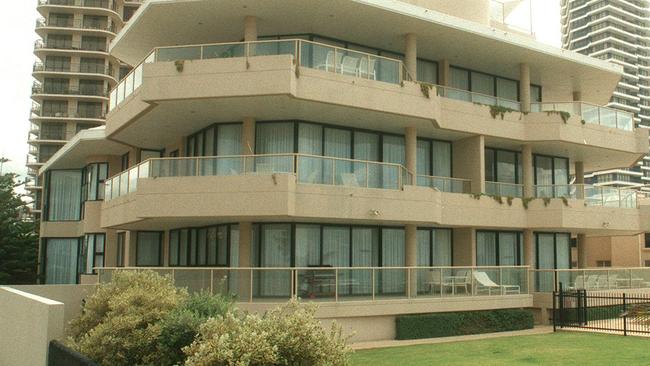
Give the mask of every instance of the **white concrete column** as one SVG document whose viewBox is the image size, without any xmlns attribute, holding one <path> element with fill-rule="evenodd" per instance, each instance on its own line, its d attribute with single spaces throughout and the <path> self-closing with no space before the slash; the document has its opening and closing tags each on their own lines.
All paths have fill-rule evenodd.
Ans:
<svg viewBox="0 0 650 366">
<path fill-rule="evenodd" d="M 532 229 L 525 229 L 523 233 L 524 258 L 524 265 L 528 266 L 532 269 L 536 268 L 535 247 L 535 237 Z"/>
<path fill-rule="evenodd" d="M 405 57 L 405 64 L 406 68 L 414 80 L 417 80 L 417 36 L 413 33 L 409 33 L 405 35 L 405 47 L 404 51 Z"/>
<path fill-rule="evenodd" d="M 249 117 L 245 117 L 243 120 L 242 130 L 241 153 L 243 155 L 253 155 L 255 152 L 255 130 L 256 122 L 254 118 Z"/>
<path fill-rule="evenodd" d="M 574 170 L 576 179 L 575 183 L 578 184 L 584 184 L 584 166 L 583 162 L 578 162 L 577 160 L 574 164 Z"/>
<path fill-rule="evenodd" d="M 577 237 L 577 256 L 578 268 L 586 268 L 587 266 L 587 258 L 586 254 L 587 246 L 586 239 L 587 239 L 585 234 L 578 234 Z"/>
<path fill-rule="evenodd" d="M 522 112 L 530 112 L 531 95 L 530 80 L 530 68 L 528 64 L 522 63 L 520 66 L 520 83 L 519 87 L 520 91 L 520 100 Z"/>
<path fill-rule="evenodd" d="M 451 70 L 450 63 L 448 60 L 444 59 L 439 62 L 439 69 L 438 84 L 442 86 L 450 86 L 451 84 Z"/>
<path fill-rule="evenodd" d="M 531 145 L 524 145 L 522 149 L 522 165 L 523 187 L 524 197 L 534 197 L 534 165 L 533 158 L 532 149 Z"/>
<path fill-rule="evenodd" d="M 250 42 L 257 41 L 258 37 L 257 24 L 257 18 L 253 16 L 246 16 L 244 19 L 244 42 Z"/>
<path fill-rule="evenodd" d="M 453 142 L 452 146 L 453 166 L 454 176 L 457 178 L 468 179 L 471 183 L 471 193 L 478 194 L 485 192 L 485 155 L 484 136 L 480 135 L 478 136 L 470 137 Z"/>
<path fill-rule="evenodd" d="M 405 154 L 406 168 L 409 172 L 413 174 L 414 182 L 417 178 L 417 129 L 414 127 L 407 127 L 405 130 Z"/>
</svg>

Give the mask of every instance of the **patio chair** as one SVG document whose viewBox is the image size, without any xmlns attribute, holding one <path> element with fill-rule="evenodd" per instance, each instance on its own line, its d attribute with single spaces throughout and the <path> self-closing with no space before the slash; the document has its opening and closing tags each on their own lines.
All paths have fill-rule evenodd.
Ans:
<svg viewBox="0 0 650 366">
<path fill-rule="evenodd" d="M 477 292 L 480 292 L 482 290 L 488 290 L 488 295 L 492 295 L 492 290 L 497 290 L 501 295 L 516 294 L 520 294 L 520 285 L 500 285 L 491 280 L 488 275 L 484 272 L 474 272 L 473 274 L 475 279 L 477 283 Z"/>
<path fill-rule="evenodd" d="M 342 173 L 341 175 L 342 185 L 352 187 L 360 187 L 356 176 L 354 173 Z"/>
<path fill-rule="evenodd" d="M 581 275 L 578 275 L 575 280 L 575 282 L 570 285 L 569 288 L 572 289 L 585 289 L 585 284 L 586 284 L 585 280 L 585 276 Z"/>
<path fill-rule="evenodd" d="M 608 289 L 609 287 L 608 276 L 606 275 L 598 275 L 597 278 L 597 289 Z"/>
<path fill-rule="evenodd" d="M 374 59 L 371 60 L 367 57 L 361 57 L 359 64 L 359 76 L 363 78 L 371 79 L 372 80 L 376 80 L 376 72 L 375 68 L 376 60 Z"/>
<path fill-rule="evenodd" d="M 588 275 L 587 278 L 585 289 L 589 290 L 593 290 L 598 289 L 598 276 L 596 275 Z"/>
<path fill-rule="evenodd" d="M 350 56 L 344 56 L 341 65 L 340 70 L 341 74 L 357 76 L 358 74 L 358 70 L 359 58 Z"/>
</svg>

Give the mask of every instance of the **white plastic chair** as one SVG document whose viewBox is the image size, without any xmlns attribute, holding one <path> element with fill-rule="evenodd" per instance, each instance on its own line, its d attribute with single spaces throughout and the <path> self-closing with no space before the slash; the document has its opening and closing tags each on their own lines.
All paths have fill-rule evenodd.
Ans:
<svg viewBox="0 0 650 366">
<path fill-rule="evenodd" d="M 359 59 L 355 57 L 349 56 L 344 56 L 341 65 L 341 74 L 357 76 L 358 74 L 358 69 Z"/>
<path fill-rule="evenodd" d="M 371 79 L 372 80 L 376 80 L 376 73 L 375 66 L 376 60 L 374 59 L 371 60 L 367 57 L 362 57 L 359 62 L 359 76 L 363 78 Z"/>
<path fill-rule="evenodd" d="M 497 290 L 500 294 L 504 295 L 511 294 L 520 294 L 520 285 L 500 285 L 491 280 L 488 275 L 484 272 L 473 272 L 474 278 L 477 282 L 477 292 L 483 289 L 483 290 L 487 289 L 489 295 L 492 295 L 492 290 Z"/>
</svg>

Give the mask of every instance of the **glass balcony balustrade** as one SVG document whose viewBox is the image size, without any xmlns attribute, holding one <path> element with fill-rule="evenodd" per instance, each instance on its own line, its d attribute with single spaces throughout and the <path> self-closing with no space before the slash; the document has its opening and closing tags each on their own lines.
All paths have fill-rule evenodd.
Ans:
<svg viewBox="0 0 650 366">
<path fill-rule="evenodd" d="M 549 292 L 558 291 L 560 286 L 564 289 L 584 289 L 590 291 L 633 290 L 650 291 L 650 268 L 642 267 L 637 268 L 614 268 L 592 269 L 540 269 L 532 270 L 531 279 L 535 282 L 531 285 L 535 292 Z"/>
<path fill-rule="evenodd" d="M 594 124 L 626 131 L 634 131 L 634 114 L 606 107 L 599 106 L 584 102 L 567 102 L 555 103 L 545 102 L 543 103 L 531 103 L 531 112 L 563 112 L 567 113 L 571 116 L 580 116 L 584 124 Z"/>
<path fill-rule="evenodd" d="M 520 266 L 503 266 L 501 267 L 349 267 L 295 268 L 291 267 L 279 268 L 204 268 L 180 267 L 146 268 L 162 275 L 170 276 L 177 287 L 186 287 L 191 292 L 208 292 L 234 295 L 240 302 L 283 302 L 295 296 L 308 301 L 337 302 L 364 301 L 381 301 L 419 298 L 428 299 L 451 297 L 506 296 L 529 295 L 529 268 Z M 96 268 L 100 283 L 109 282 L 116 271 L 141 270 L 143 268 Z"/>
<path fill-rule="evenodd" d="M 569 199 L 584 200 L 586 206 L 593 206 L 621 208 L 638 208 L 638 192 L 634 189 L 603 186 L 598 186 L 579 184 L 573 184 L 571 185 L 539 185 L 535 186 L 535 197 L 540 198 L 564 198 Z"/>
<path fill-rule="evenodd" d="M 180 177 L 225 176 L 287 174 L 295 174 L 299 184 L 317 184 L 364 188 L 399 190 L 406 184 L 411 184 L 412 176 L 402 165 L 396 164 L 300 154 L 277 154 L 271 155 L 229 156 L 150 159 L 107 180 L 105 187 L 105 199 L 108 201 L 137 191 L 138 179 L 145 178 Z"/>
<path fill-rule="evenodd" d="M 183 60 L 198 60 L 287 55 L 291 55 L 298 66 L 365 79 L 401 85 L 402 81 L 411 79 L 403 63 L 399 60 L 309 41 L 297 40 L 279 40 L 214 44 L 173 47 L 163 47 L 154 49 L 111 93 L 110 111 L 142 85 L 142 65 L 147 63 L 164 62 Z"/>
</svg>

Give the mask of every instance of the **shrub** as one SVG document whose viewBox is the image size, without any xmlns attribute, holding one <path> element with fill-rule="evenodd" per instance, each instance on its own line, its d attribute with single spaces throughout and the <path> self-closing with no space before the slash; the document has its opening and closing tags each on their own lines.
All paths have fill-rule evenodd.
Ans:
<svg viewBox="0 0 650 366">
<path fill-rule="evenodd" d="M 474 334 L 530 329 L 534 327 L 534 318 L 530 311 L 515 309 L 508 309 L 506 310 L 478 311 L 472 312 L 442 313 L 400 316 L 396 320 L 396 336 L 397 340 L 430 338 Z"/>
<path fill-rule="evenodd" d="M 191 344 L 198 333 L 201 325 L 209 318 L 213 318 L 223 316 L 233 309 L 233 301 L 232 297 L 211 294 L 202 292 L 191 296 L 178 308 L 168 314 L 161 322 L 161 330 L 158 340 L 158 358 L 156 364 L 165 366 L 172 365 L 183 364 L 185 360 L 185 356 L 182 349 Z"/>
<path fill-rule="evenodd" d="M 160 320 L 164 318 L 188 297 L 186 290 L 175 288 L 170 277 L 163 277 L 151 271 L 125 271 L 115 273 L 111 282 L 99 285 L 97 291 L 87 300 L 80 316 L 71 322 L 68 343 L 75 350 L 103 365 L 134 365 L 151 364 L 157 357 L 157 340 L 161 331 Z"/>
<path fill-rule="evenodd" d="M 270 311 L 263 316 L 231 312 L 224 317 L 209 320 L 202 326 L 196 340 L 184 350 L 188 357 L 186 366 L 211 365 L 302 365 L 317 366 L 322 365 L 335 366 L 347 364 L 350 352 L 340 326 L 334 323 L 329 331 L 325 330 L 314 316 L 316 309 L 313 305 L 301 305 L 295 300 L 291 300 L 288 304 Z"/>
</svg>

